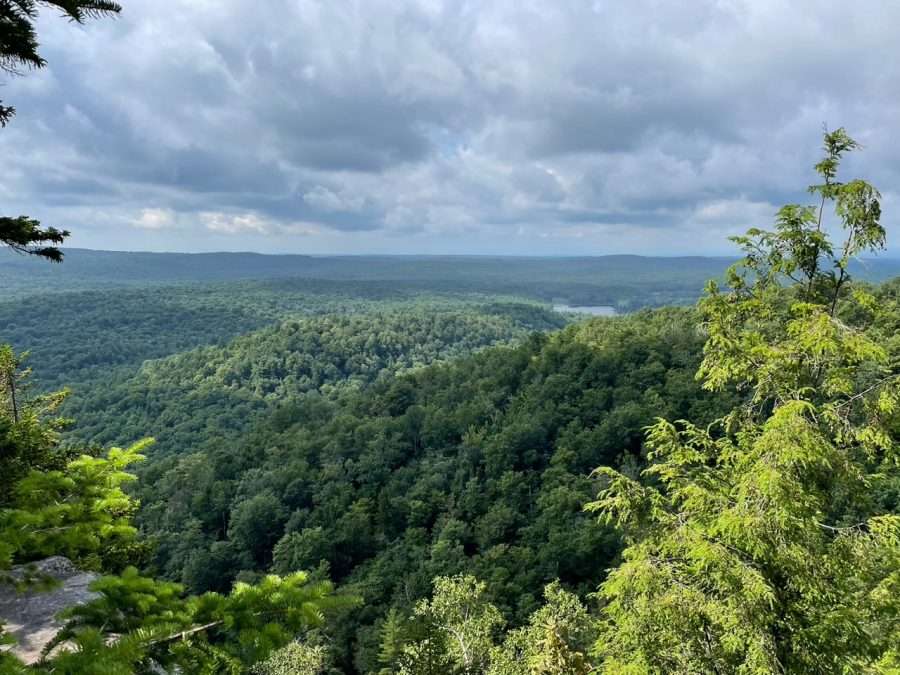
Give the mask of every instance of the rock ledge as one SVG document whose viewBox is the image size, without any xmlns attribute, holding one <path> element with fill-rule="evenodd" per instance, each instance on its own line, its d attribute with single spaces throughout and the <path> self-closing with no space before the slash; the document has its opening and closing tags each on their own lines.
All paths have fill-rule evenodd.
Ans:
<svg viewBox="0 0 900 675">
<path fill-rule="evenodd" d="M 10 650 L 26 663 L 34 663 L 40 659 L 42 649 L 57 633 L 64 624 L 55 617 L 59 612 L 70 607 L 88 602 L 96 598 L 97 594 L 88 590 L 88 585 L 99 577 L 96 573 L 80 571 L 65 557 L 55 556 L 24 566 L 15 567 L 11 572 L 13 576 L 24 577 L 26 571 L 51 577 L 60 583 L 49 591 L 30 590 L 21 594 L 8 585 L 0 585 L 0 619 L 4 624 L 5 630 L 17 639 L 17 643 Z"/>
</svg>

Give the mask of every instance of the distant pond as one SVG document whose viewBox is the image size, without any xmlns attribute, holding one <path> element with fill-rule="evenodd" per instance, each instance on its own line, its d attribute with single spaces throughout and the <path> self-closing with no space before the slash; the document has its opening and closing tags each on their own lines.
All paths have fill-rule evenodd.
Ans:
<svg viewBox="0 0 900 675">
<path fill-rule="evenodd" d="M 554 311 L 565 313 L 575 313 L 593 316 L 616 316 L 616 311 L 614 306 L 580 306 L 558 305 L 553 306 Z"/>
</svg>

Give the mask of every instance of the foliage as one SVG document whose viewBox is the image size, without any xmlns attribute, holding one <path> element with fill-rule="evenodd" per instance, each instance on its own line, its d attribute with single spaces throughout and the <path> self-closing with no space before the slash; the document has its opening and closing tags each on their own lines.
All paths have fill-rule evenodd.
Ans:
<svg viewBox="0 0 900 675">
<path fill-rule="evenodd" d="M 161 666 L 169 672 L 244 672 L 247 666 L 265 661 L 273 651 L 290 644 L 295 635 L 309 627 L 322 625 L 325 611 L 356 605 L 355 598 L 333 595 L 329 582 L 311 582 L 303 571 L 283 577 L 269 575 L 256 585 L 238 583 L 229 595 L 210 593 L 184 599 L 180 586 L 140 576 L 135 569 L 129 568 L 120 576 L 102 578 L 91 587 L 101 596 L 90 603 L 70 609 L 67 614 L 68 622 L 48 648 L 69 640 L 75 647 L 53 658 L 51 667 L 67 672 L 93 672 L 98 662 L 106 669 L 121 668 L 121 672 L 153 672 Z"/>
<path fill-rule="evenodd" d="M 492 306 L 449 302 L 446 309 L 436 305 L 427 310 L 417 302 L 405 303 L 402 309 L 379 310 L 380 304 L 369 303 L 367 311 L 345 315 L 330 314 L 288 320 L 234 339 L 223 345 L 193 349 L 159 361 L 144 363 L 136 373 L 123 370 L 121 378 L 109 377 L 70 400 L 67 410 L 78 419 L 77 436 L 105 443 L 131 438 L 135 429 L 143 429 L 157 437 L 159 453 L 199 450 L 246 430 L 255 417 L 291 399 L 313 392 L 331 398 L 341 389 L 357 389 L 395 374 L 466 354 L 490 345 L 525 339 L 533 327 L 562 326 L 565 319 L 541 308 L 525 305 L 530 312 L 523 318 L 499 312 Z M 512 311 L 521 312 L 517 304 Z"/>
<path fill-rule="evenodd" d="M 146 378 L 155 386 L 183 386 L 185 378 L 195 389 L 220 388 L 231 391 L 239 389 L 258 397 L 282 400 L 342 382 L 354 385 L 368 384 L 384 376 L 473 352 L 483 347 L 526 337 L 532 329 L 529 325 L 477 307 L 443 311 L 434 307 L 426 309 L 414 306 L 391 312 L 375 311 L 347 316 L 333 315 L 291 320 L 237 339 L 222 347 L 200 349 L 172 357 L 161 367 L 146 370 Z M 564 320 L 551 317 L 542 317 L 552 327 L 561 327 Z"/>
<path fill-rule="evenodd" d="M 72 21 L 82 23 L 85 19 L 111 13 L 117 13 L 122 9 L 117 3 L 106 0 L 8 0 L 0 10 L 0 18 L 4 26 L 3 42 L 0 48 L 0 70 L 16 73 L 22 67 L 37 69 L 44 67 L 46 63 L 37 52 L 38 44 L 33 22 L 36 18 L 39 5 L 55 8 Z"/>
<path fill-rule="evenodd" d="M 566 590 L 556 581 L 545 587 L 545 604 L 533 613 L 525 626 L 508 632 L 502 644 L 492 650 L 490 667 L 487 671 L 488 675 L 583 675 L 593 670 L 587 659 L 587 654 L 596 636 L 593 620 L 582 603 L 576 595 Z"/>
<path fill-rule="evenodd" d="M 253 671 L 254 675 L 319 675 L 325 671 L 326 665 L 326 653 L 324 648 L 320 646 L 311 646 L 298 642 L 292 642 L 273 653 L 269 658 L 254 667 Z"/>
<path fill-rule="evenodd" d="M 607 482 L 590 509 L 621 528 L 628 544 L 621 563 L 599 589 L 606 604 L 597 649 L 605 673 L 705 672 L 740 673 L 881 672 L 878 662 L 900 639 L 897 629 L 900 606 L 900 516 L 884 512 L 872 498 L 896 471 L 895 413 L 899 383 L 886 351 L 865 332 L 866 326 L 841 321 L 841 305 L 856 305 L 855 314 L 870 323 L 881 311 L 874 299 L 852 286 L 847 271 L 851 257 L 884 245 L 877 191 L 863 181 L 837 182 L 837 167 L 843 153 L 857 146 L 841 129 L 825 135 L 826 157 L 815 167 L 823 181 L 810 189 L 822 199 L 818 208 L 789 205 L 779 212 L 774 232 L 754 230 L 737 240 L 747 254 L 728 276 L 728 293 L 711 284 L 701 306 L 708 337 L 699 374 L 705 388 L 718 392 L 734 386 L 745 395 L 745 402 L 713 426 L 659 420 L 648 431 L 651 462 L 643 483 L 606 467 L 597 471 Z M 833 247 L 822 225 L 825 204 L 832 203 L 846 239 L 840 247 Z"/>
<path fill-rule="evenodd" d="M 420 601 L 415 608 L 414 617 L 419 621 L 431 626 L 434 640 L 440 640 L 440 650 L 447 654 L 448 661 L 454 669 L 466 675 L 483 672 L 489 662 L 494 635 L 504 623 L 502 616 L 496 607 L 484 600 L 486 585 L 472 577 L 459 575 L 452 577 L 437 577 L 433 583 L 434 589 L 432 599 Z M 408 647 L 403 656 L 413 656 L 410 663 L 401 656 L 401 672 L 417 673 L 414 657 Z"/>
<path fill-rule="evenodd" d="M 497 608 L 486 598 L 486 584 L 468 575 L 456 575 L 452 577 L 438 577 L 434 579 L 432 597 L 418 602 L 410 618 L 403 621 L 395 610 L 389 614 L 382 629 L 380 661 L 385 667 L 381 672 L 405 675 L 418 675 L 422 673 L 437 673 L 471 675 L 484 673 L 488 667 L 496 636 L 505 622 Z"/>
<path fill-rule="evenodd" d="M 117 3 L 106 0 L 6 0 L 0 4 L 0 71 L 19 75 L 21 68 L 41 69 L 47 64 L 38 52 L 38 44 L 34 23 L 39 5 L 57 9 L 70 20 L 80 23 L 88 18 L 119 12 L 121 8 Z M 38 256 L 59 263 L 63 255 L 58 246 L 69 236 L 69 232 L 51 227 L 42 228 L 37 220 L 24 216 L 14 217 L 0 217 L 0 242 L 16 252 Z M 5 127 L 15 113 L 15 108 L 0 104 L 0 127 Z"/>
<path fill-rule="evenodd" d="M 0 518 L 0 570 L 7 570 L 11 565 L 53 555 L 65 555 L 90 568 L 112 570 L 141 557 L 143 548 L 135 542 L 136 529 L 130 523 L 138 504 L 121 488 L 135 478 L 124 469 L 143 458 L 140 452 L 150 444 L 146 439 L 126 449 L 112 448 L 104 458 L 86 454 L 80 446 L 61 446 L 59 432 L 65 421 L 55 414 L 66 392 L 31 397 L 28 382 L 29 370 L 23 367 L 24 355 L 18 355 L 7 345 L 0 345 Z"/>
<path fill-rule="evenodd" d="M 540 604 L 543 586 L 557 578 L 580 593 L 589 591 L 618 554 L 619 540 L 581 511 L 594 492 L 587 472 L 598 464 L 639 463 L 643 440 L 641 429 L 661 413 L 711 420 L 728 410 L 728 399 L 703 393 L 692 377 L 700 362 L 702 337 L 695 328 L 696 314 L 687 310 L 665 310 L 577 324 L 552 337 L 533 336 L 518 347 L 502 347 L 340 391 L 330 398 L 315 392 L 277 403 L 245 431 L 223 439 L 188 398 L 173 397 L 169 405 L 190 410 L 202 425 L 194 438 L 208 439 L 204 450 L 153 456 L 143 467 L 134 491 L 143 504 L 138 521 L 157 540 L 156 568 L 162 577 L 185 584 L 191 592 L 224 591 L 239 574 L 323 569 L 342 586 L 366 598 L 365 610 L 340 617 L 331 651 L 344 672 L 378 671 L 379 630 L 392 608 L 409 617 L 417 601 L 429 595 L 433 577 L 469 574 L 489 584 L 494 603 L 512 625 L 521 625 Z M 209 409 L 209 419 L 226 418 L 235 412 L 223 401 Z M 256 512 L 272 514 L 260 528 L 251 525 Z M 271 524 L 280 528 L 274 546 L 272 542 Z"/>
<path fill-rule="evenodd" d="M 59 434 L 67 421 L 55 414 L 66 396 L 66 392 L 32 396 L 29 381 L 31 370 L 23 367 L 27 354 L 16 354 L 10 346 L 0 344 L 0 507 L 8 505 L 13 495 L 13 488 L 31 469 L 46 470 L 64 467 L 73 453 L 62 450 L 58 447 Z"/>
<path fill-rule="evenodd" d="M 41 222 L 23 215 L 16 217 L 10 217 L 0 216 L 0 243 L 4 244 L 17 253 L 30 254 L 57 263 L 62 261 L 63 254 L 58 245 L 62 244 L 71 233 L 66 230 L 62 230 L 52 227 L 41 227 Z"/>
<path fill-rule="evenodd" d="M 0 566 L 8 566 L 14 559 L 27 561 L 61 554 L 91 569 L 115 567 L 114 561 L 130 547 L 137 533 L 130 520 L 138 505 L 123 491 L 122 486 L 135 478 L 124 469 L 144 457 L 138 453 L 151 443 L 147 440 L 125 449 L 113 448 L 103 457 L 82 456 L 69 462 L 64 470 L 31 471 L 13 486 L 11 506 L 0 510 Z"/>
<path fill-rule="evenodd" d="M 550 330 L 563 326 L 567 319 L 529 301 L 492 295 L 407 291 L 401 285 L 383 285 L 360 282 L 322 282 L 311 279 L 277 283 L 256 282 L 127 288 L 44 294 L 21 299 L 0 300 L 0 341 L 28 347 L 37 367 L 36 380 L 43 390 L 68 386 L 80 396 L 104 389 L 121 375 L 131 376 L 146 360 L 162 358 L 205 345 L 222 345 L 240 335 L 285 322 L 332 315 L 347 317 L 357 315 L 406 311 L 421 315 L 424 310 L 472 313 L 472 321 L 495 319 L 494 326 L 502 329 L 505 337 L 534 330 Z M 276 337 L 268 338 L 272 349 L 280 346 Z M 67 269 L 73 262 L 67 258 L 66 265 L 51 269 Z"/>
<path fill-rule="evenodd" d="M 593 672 L 586 654 L 596 634 L 592 619 L 578 597 L 554 581 L 545 588 L 545 604 L 533 613 L 524 626 L 510 630 L 502 637 L 501 630 L 505 621 L 496 606 L 489 601 L 487 586 L 470 575 L 435 578 L 432 598 L 420 601 L 410 617 L 404 619 L 395 609 L 389 613 L 382 626 L 380 660 L 383 667 L 380 674 L 463 673 L 470 675 L 577 675 Z"/>
<path fill-rule="evenodd" d="M 46 672 L 113 673 L 158 672 L 160 667 L 180 672 L 238 672 L 266 658 L 271 651 L 287 644 L 306 628 L 323 624 L 324 612 L 356 605 L 355 597 L 334 595 L 330 581 L 312 581 L 304 571 L 281 576 L 267 575 L 255 586 L 237 582 L 230 593 L 185 597 L 181 586 L 141 576 L 135 568 L 124 566 L 142 553 L 131 518 L 137 505 L 121 488 L 136 477 L 126 471 L 151 441 L 144 441 L 126 449 L 111 448 L 105 457 L 79 456 L 59 468 L 47 468 L 60 453 L 54 419 L 45 419 L 45 410 L 10 394 L 21 381 L 20 360 L 8 347 L 2 349 L 5 392 L 0 410 L 5 447 L 21 450 L 24 437 L 36 453 L 15 452 L 1 458 L 0 468 L 27 470 L 26 475 L 9 481 L 12 492 L 0 509 L 0 572 L 25 563 L 26 575 L 2 574 L 0 583 L 30 586 L 35 581 L 27 575 L 27 563 L 49 556 L 64 555 L 84 566 L 122 572 L 102 577 L 90 586 L 99 598 L 65 611 L 66 624 L 46 648 L 43 661 L 28 669 L 11 655 L 2 655 L 3 672 Z M 57 652 L 53 648 L 64 643 L 68 646 Z M 0 631 L 4 644 L 9 638 Z"/>
</svg>

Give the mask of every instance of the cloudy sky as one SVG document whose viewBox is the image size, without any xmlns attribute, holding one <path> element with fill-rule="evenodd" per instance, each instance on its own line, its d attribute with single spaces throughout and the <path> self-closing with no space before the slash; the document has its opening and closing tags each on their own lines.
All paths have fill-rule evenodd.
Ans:
<svg viewBox="0 0 900 675">
<path fill-rule="evenodd" d="M 819 151 L 822 125 L 847 127 L 867 148 L 846 164 L 848 171 L 870 179 L 883 191 L 893 256 L 900 251 L 900 67 L 900 4 L 892 0 L 847 2 L 742 0 L 643 1 L 401 0 L 123 0 L 123 15 L 78 28 L 46 11 L 37 24 L 48 69 L 4 82 L 0 96 L 20 113 L 0 135 L 0 213 L 25 213 L 73 231 L 72 245 L 105 249 L 341 253 L 665 254 L 730 252 L 727 235 L 768 221 L 780 203 L 810 199 L 803 191 Z"/>
</svg>

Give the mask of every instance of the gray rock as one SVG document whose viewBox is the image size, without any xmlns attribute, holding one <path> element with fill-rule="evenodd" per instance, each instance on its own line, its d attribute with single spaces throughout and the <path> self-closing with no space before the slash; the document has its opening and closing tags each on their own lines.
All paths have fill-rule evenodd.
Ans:
<svg viewBox="0 0 900 675">
<path fill-rule="evenodd" d="M 96 598 L 97 594 L 88 590 L 89 584 L 98 578 L 98 574 L 78 570 L 68 558 L 56 556 L 29 565 L 17 567 L 10 571 L 14 577 L 23 578 L 29 569 L 38 574 L 51 577 L 60 583 L 49 591 L 31 590 L 20 593 L 7 584 L 0 585 L 0 615 L 6 631 L 12 634 L 18 641 L 10 650 L 26 663 L 33 663 L 40 659 L 42 649 L 59 631 L 64 624 L 55 617 L 59 612 L 70 607 L 88 602 Z"/>
</svg>

